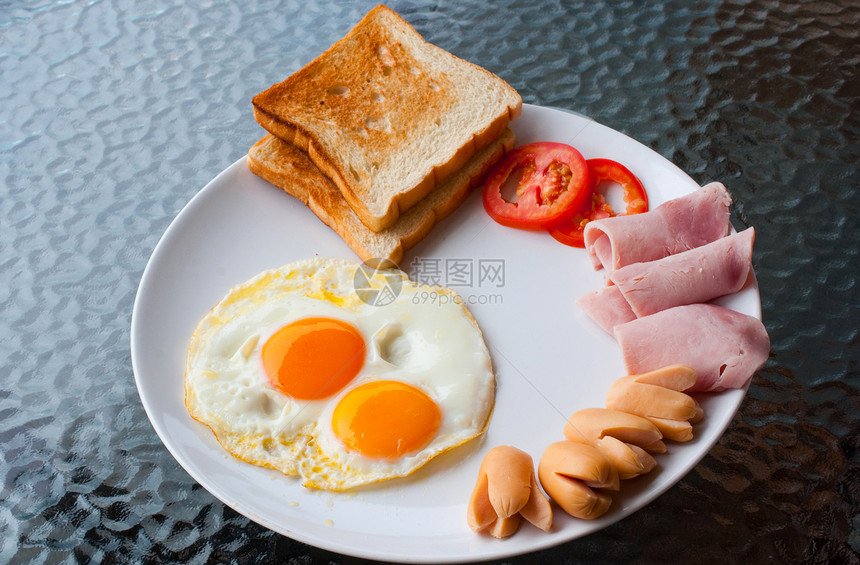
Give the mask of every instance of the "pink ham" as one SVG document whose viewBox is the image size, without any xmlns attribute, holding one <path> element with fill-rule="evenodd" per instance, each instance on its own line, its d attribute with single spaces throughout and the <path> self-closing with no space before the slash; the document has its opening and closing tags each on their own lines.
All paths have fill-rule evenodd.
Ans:
<svg viewBox="0 0 860 565">
<path fill-rule="evenodd" d="M 614 332 L 620 346 L 628 374 L 639 374 L 674 364 L 688 365 L 697 371 L 697 383 L 687 391 L 715 391 L 742 387 L 767 360 L 770 347 L 769 337 L 762 323 L 756 318 L 711 304 L 694 304 L 672 308 L 616 326 Z"/>
<path fill-rule="evenodd" d="M 607 286 L 599 291 L 586 294 L 577 299 L 576 304 L 603 329 L 612 335 L 615 326 L 631 321 L 637 317 L 617 286 Z"/>
<path fill-rule="evenodd" d="M 589 222 L 584 229 L 585 246 L 596 270 L 604 266 L 610 275 L 614 270 L 633 263 L 651 261 L 698 247 L 726 236 L 729 232 L 729 208 L 731 197 L 721 183 L 713 182 L 687 195 L 668 201 L 647 213 L 624 216 L 618 216 Z"/>
<path fill-rule="evenodd" d="M 706 301 L 742 290 L 749 276 L 754 238 L 754 228 L 749 228 L 743 232 L 729 236 L 691 250 L 654 261 L 630 264 L 615 271 L 609 279 L 613 284 L 598 291 L 584 294 L 576 302 L 599 326 L 611 334 L 615 326 L 672 307 Z"/>
<path fill-rule="evenodd" d="M 643 317 L 675 306 L 705 302 L 718 297 L 737 292 L 745 285 L 750 271 L 755 228 L 749 228 L 744 231 L 693 249 L 654 261 L 631 264 L 614 271 L 610 278 L 637 317 Z"/>
</svg>

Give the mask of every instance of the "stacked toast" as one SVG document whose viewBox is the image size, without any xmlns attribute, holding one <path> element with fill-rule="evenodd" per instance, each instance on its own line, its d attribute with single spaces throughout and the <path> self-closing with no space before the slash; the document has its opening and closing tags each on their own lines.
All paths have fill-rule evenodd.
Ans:
<svg viewBox="0 0 860 565">
<path fill-rule="evenodd" d="M 499 77 L 423 40 L 410 24 L 384 5 L 372 9 L 346 36 L 290 77 L 253 97 L 254 118 L 269 132 L 248 151 L 249 170 L 304 202 L 325 223 L 338 233 L 362 260 L 385 259 L 398 263 L 406 250 L 421 241 L 437 223 L 460 205 L 471 188 L 480 185 L 492 166 L 514 145 L 514 137 L 507 124 L 519 115 L 522 103 L 519 94 Z"/>
</svg>

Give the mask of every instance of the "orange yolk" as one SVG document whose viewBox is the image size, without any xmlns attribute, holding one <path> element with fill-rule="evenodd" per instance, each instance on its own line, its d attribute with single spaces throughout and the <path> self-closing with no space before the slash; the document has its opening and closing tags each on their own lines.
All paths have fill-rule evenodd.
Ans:
<svg viewBox="0 0 860 565">
<path fill-rule="evenodd" d="M 363 384 L 350 391 L 340 400 L 333 412 L 332 423 L 335 434 L 340 437 L 347 447 L 366 456 L 391 458 L 414 452 L 426 446 L 436 434 L 441 422 L 441 415 L 438 405 L 426 394 L 413 386 L 398 381 L 375 381 Z"/>
<path fill-rule="evenodd" d="M 358 330 L 351 325 L 336 319 L 316 317 L 299 320 L 281 328 L 262 346 L 262 360 L 265 372 L 274 388 L 295 399 L 306 400 L 326 398 L 338 392 L 354 378 L 363 365 L 365 356 L 365 342 Z"/>
</svg>

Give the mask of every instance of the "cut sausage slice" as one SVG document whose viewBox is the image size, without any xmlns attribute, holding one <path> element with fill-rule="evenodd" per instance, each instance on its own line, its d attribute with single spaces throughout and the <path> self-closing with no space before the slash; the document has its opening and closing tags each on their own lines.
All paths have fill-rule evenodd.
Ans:
<svg viewBox="0 0 860 565">
<path fill-rule="evenodd" d="M 467 524 L 475 531 L 485 531 L 494 537 L 500 538 L 512 535 L 518 530 L 521 516 L 542 530 L 549 531 L 552 523 L 552 510 L 548 500 L 541 491 L 535 478 L 533 461 L 530 455 L 512 446 L 498 446 L 488 452 L 479 468 L 478 479 L 471 495 L 467 509 Z"/>
<path fill-rule="evenodd" d="M 589 444 L 567 441 L 560 441 L 549 445 L 542 455 L 538 466 L 544 465 L 552 469 L 554 473 L 581 480 L 590 487 L 616 491 L 619 490 L 619 482 L 616 470 L 597 448 Z"/>
<path fill-rule="evenodd" d="M 655 425 L 643 417 L 622 411 L 603 408 L 587 408 L 575 412 L 568 420 L 564 429 L 564 434 L 567 439 L 573 441 L 588 442 L 608 436 L 613 437 L 623 442 L 636 445 L 644 448 L 660 440 L 663 436 Z"/>
<path fill-rule="evenodd" d="M 684 393 L 657 385 L 639 382 L 636 379 L 638 375 L 631 375 L 614 381 L 607 392 L 606 406 L 611 409 L 626 412 L 650 419 L 655 418 L 690 421 L 696 419 L 700 419 L 702 410 L 696 400 Z M 659 425 L 650 420 L 659 429 Z"/>
<path fill-rule="evenodd" d="M 605 488 L 618 491 L 618 473 L 614 466 L 594 446 L 568 441 L 561 441 L 549 445 L 542 455 L 538 465 L 538 475 L 542 486 L 553 500 L 567 513 L 580 519 L 595 519 L 604 514 L 610 507 L 612 500 L 608 494 L 594 489 Z"/>
</svg>

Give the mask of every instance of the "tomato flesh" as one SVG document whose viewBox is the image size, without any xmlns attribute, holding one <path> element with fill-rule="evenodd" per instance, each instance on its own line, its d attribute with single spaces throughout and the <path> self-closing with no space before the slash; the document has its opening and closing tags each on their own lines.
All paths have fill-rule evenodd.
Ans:
<svg viewBox="0 0 860 565">
<path fill-rule="evenodd" d="M 593 185 L 590 204 L 583 212 L 561 221 L 550 227 L 548 231 L 553 238 L 569 246 L 584 248 L 584 229 L 586 224 L 591 221 L 608 217 L 636 214 L 648 211 L 648 200 L 644 187 L 637 177 L 626 167 L 615 161 L 607 159 L 588 159 L 587 164 L 590 172 Z M 598 192 L 597 188 L 602 181 L 613 181 L 621 186 L 626 207 L 624 214 L 617 214 L 605 199 L 604 195 Z"/>
<path fill-rule="evenodd" d="M 586 161 L 576 149 L 566 144 L 546 142 L 539 142 L 521 146 L 510 153 L 494 167 L 485 181 L 483 199 L 485 209 L 496 222 L 509 227 L 534 230 L 545 229 L 582 211 L 588 202 L 592 184 L 590 172 Z M 519 172 L 515 202 L 507 201 L 502 194 L 502 188 L 510 177 Z"/>
</svg>

